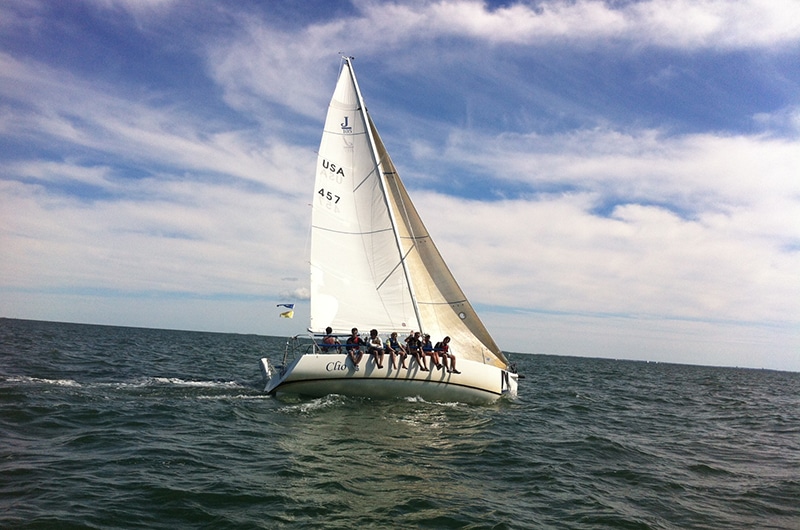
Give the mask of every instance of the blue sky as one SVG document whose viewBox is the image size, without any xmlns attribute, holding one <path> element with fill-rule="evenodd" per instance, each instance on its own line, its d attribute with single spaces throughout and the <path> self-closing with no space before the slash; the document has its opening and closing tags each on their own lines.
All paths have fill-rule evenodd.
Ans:
<svg viewBox="0 0 800 530">
<path fill-rule="evenodd" d="M 78 0 L 71 2 L 0 2 L 0 316 L 122 325 L 283 335 L 301 332 L 307 324 L 309 204 L 321 127 L 339 67 L 339 51 L 352 55 L 367 104 L 394 160 L 443 255 L 500 346 L 510 351 L 800 370 L 800 4 L 794 0 L 705 0 L 490 2 L 460 0 L 375 2 L 195 2 L 187 0 Z M 281 302 L 297 303 L 294 320 L 278 319 Z"/>
</svg>

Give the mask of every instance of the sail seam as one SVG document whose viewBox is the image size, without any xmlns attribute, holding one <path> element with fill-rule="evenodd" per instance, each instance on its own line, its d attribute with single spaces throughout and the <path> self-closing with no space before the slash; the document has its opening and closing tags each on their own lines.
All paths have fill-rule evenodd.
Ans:
<svg viewBox="0 0 800 530">
<path fill-rule="evenodd" d="M 316 226 L 312 226 L 313 229 L 319 230 L 331 233 L 359 236 L 357 235 L 368 235 L 382 233 L 391 231 L 391 228 L 376 230 L 365 232 L 352 232 L 337 230 Z"/>
<path fill-rule="evenodd" d="M 466 298 L 461 300 L 458 300 L 450 302 L 431 302 L 419 301 L 418 299 L 418 303 L 422 305 L 433 305 L 450 306 L 467 302 Z"/>
</svg>

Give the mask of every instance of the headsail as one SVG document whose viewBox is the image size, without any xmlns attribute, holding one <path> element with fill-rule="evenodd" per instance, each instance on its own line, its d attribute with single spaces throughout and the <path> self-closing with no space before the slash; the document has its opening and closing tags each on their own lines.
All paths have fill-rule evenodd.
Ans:
<svg viewBox="0 0 800 530">
<path fill-rule="evenodd" d="M 319 152 L 312 217 L 311 270 L 311 331 L 320 332 L 328 325 L 339 331 L 347 331 L 354 326 L 364 329 L 376 328 L 382 332 L 418 330 L 430 334 L 435 342 L 449 334 L 454 352 L 466 359 L 505 367 L 507 362 L 454 279 L 416 211 L 364 105 L 350 60 L 345 58 L 327 116 Z"/>
</svg>

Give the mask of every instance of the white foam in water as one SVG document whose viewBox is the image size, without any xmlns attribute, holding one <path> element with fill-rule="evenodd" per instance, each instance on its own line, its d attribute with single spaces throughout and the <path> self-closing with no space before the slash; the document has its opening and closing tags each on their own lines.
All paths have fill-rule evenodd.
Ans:
<svg viewBox="0 0 800 530">
<path fill-rule="evenodd" d="M 5 379 L 8 383 L 48 385 L 81 388 L 101 388 L 105 387 L 121 389 L 140 388 L 162 385 L 163 386 L 172 386 L 192 388 L 246 388 L 236 381 L 197 381 L 185 380 L 178 378 L 170 378 L 150 377 L 130 382 L 98 382 L 87 385 L 83 384 L 71 379 L 54 379 L 40 378 L 25 376 L 11 376 Z"/>
<path fill-rule="evenodd" d="M 196 399 L 201 400 L 270 400 L 274 398 L 270 395 L 264 394 L 256 394 L 252 395 L 240 394 L 235 395 L 207 395 L 197 396 Z"/>
<path fill-rule="evenodd" d="M 44 384 L 57 386 L 74 387 L 81 387 L 82 385 L 76 381 L 68 379 L 52 379 L 38 378 L 23 376 L 13 376 L 6 379 L 9 382 L 27 384 Z"/>
<path fill-rule="evenodd" d="M 178 378 L 159 378 L 157 377 L 150 380 L 158 384 L 167 384 L 184 387 L 220 388 L 232 388 L 241 387 L 241 385 L 234 381 L 195 381 L 185 380 Z"/>
<path fill-rule="evenodd" d="M 340 405 L 344 403 L 345 399 L 341 396 L 335 394 L 331 394 L 320 398 L 314 398 L 309 401 L 287 405 L 281 409 L 288 412 L 299 412 L 304 414 Z"/>
</svg>

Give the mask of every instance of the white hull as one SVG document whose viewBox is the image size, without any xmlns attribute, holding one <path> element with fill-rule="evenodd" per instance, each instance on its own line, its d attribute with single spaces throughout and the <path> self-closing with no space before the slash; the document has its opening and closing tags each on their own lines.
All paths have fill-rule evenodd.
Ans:
<svg viewBox="0 0 800 530">
<path fill-rule="evenodd" d="M 459 359 L 457 366 L 461 374 L 450 373 L 433 367 L 431 371 L 421 371 L 415 361 L 407 360 L 407 368 L 391 369 L 388 356 L 384 356 L 383 369 L 379 369 L 372 358 L 365 355 L 356 372 L 346 354 L 334 353 L 307 353 L 297 358 L 284 370 L 276 370 L 265 357 L 261 359 L 262 372 L 267 380 L 265 392 L 275 395 L 294 395 L 312 397 L 320 397 L 331 394 L 387 399 L 402 397 L 419 397 L 427 401 L 477 403 L 486 403 L 494 401 L 503 396 L 515 397 L 517 389 L 517 375 L 493 366 Z"/>
</svg>

